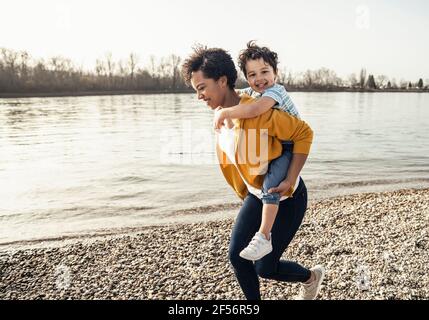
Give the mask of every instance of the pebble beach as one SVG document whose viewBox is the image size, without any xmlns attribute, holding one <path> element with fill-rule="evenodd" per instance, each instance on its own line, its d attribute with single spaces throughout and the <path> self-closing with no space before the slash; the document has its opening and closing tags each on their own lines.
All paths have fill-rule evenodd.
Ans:
<svg viewBox="0 0 429 320">
<path fill-rule="evenodd" d="M 82 240 L 66 245 L 53 245 L 47 247 L 0 251 L 0 299 L 233 299 L 244 299 L 227 258 L 229 238 L 234 219 L 226 218 L 214 221 L 171 225 L 146 228 L 136 233 L 112 236 L 94 240 Z M 327 273 L 318 299 L 429 299 L 429 189 L 409 189 L 390 192 L 357 194 L 311 202 L 301 227 L 283 256 L 284 259 L 296 261 L 308 268 L 320 263 L 326 267 Z M 279 282 L 260 278 L 262 299 L 290 300 L 299 292 L 300 284 Z M 230 210 L 237 212 L 240 204 Z"/>
</svg>

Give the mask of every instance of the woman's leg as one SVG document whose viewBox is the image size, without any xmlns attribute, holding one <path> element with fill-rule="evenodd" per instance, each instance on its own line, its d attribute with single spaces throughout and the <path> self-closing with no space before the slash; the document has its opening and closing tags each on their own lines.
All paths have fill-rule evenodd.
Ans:
<svg viewBox="0 0 429 320">
<path fill-rule="evenodd" d="M 239 256 L 240 251 L 247 246 L 258 229 L 261 222 L 261 218 L 262 202 L 255 196 L 249 193 L 245 199 L 237 217 L 232 231 L 229 249 L 229 259 L 233 267 L 235 274 L 240 286 L 243 291 L 246 298 L 250 300 L 260 300 L 259 280 L 252 261 L 244 259 Z"/>
<path fill-rule="evenodd" d="M 272 229 L 272 239 L 273 251 L 261 259 L 255 262 L 256 273 L 261 277 L 280 281 L 297 282 L 305 282 L 311 277 L 311 271 L 292 261 L 280 260 L 281 256 L 288 246 L 302 222 L 307 206 L 307 191 L 304 183 L 302 179 L 293 197 L 280 202 L 279 210 Z"/>
</svg>

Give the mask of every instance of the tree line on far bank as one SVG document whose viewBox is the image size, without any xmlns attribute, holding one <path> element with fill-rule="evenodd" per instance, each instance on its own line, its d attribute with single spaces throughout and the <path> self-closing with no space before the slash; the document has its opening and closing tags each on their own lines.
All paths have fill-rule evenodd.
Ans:
<svg viewBox="0 0 429 320">
<path fill-rule="evenodd" d="M 180 73 L 182 58 L 173 54 L 167 57 L 157 58 L 151 56 L 148 64 L 144 67 L 139 65 L 139 58 L 135 53 L 131 53 L 126 59 L 117 61 L 113 59 L 112 54 L 108 53 L 103 57 L 96 60 L 94 71 L 88 71 L 74 64 L 70 59 L 59 56 L 55 56 L 47 59 L 33 59 L 28 52 L 0 48 L 0 93 L 23 94 L 57 93 L 114 92 L 192 92 L 185 84 Z M 391 79 L 384 75 L 375 76 L 362 69 L 358 75 L 352 74 L 346 79 L 339 78 L 334 71 L 324 68 L 316 70 L 308 70 L 302 73 L 293 73 L 285 69 L 279 71 L 279 82 L 285 85 L 288 90 L 309 90 L 330 91 L 353 90 L 357 91 L 376 90 L 423 90 L 428 91 L 429 80 L 419 79 L 415 82 Z M 238 89 L 247 86 L 245 79 L 240 74 L 237 84 Z"/>
</svg>

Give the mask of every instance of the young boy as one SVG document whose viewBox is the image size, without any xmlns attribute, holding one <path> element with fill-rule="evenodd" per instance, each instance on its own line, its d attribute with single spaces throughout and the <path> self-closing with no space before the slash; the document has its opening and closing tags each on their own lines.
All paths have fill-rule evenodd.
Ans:
<svg viewBox="0 0 429 320">
<path fill-rule="evenodd" d="M 242 90 L 241 92 L 257 98 L 252 104 L 240 105 L 224 109 L 220 108 L 216 109 L 214 119 L 214 123 L 215 129 L 219 129 L 225 122 L 229 128 L 232 119 L 244 119 L 256 117 L 266 112 L 271 108 L 275 108 L 288 113 L 299 118 L 299 114 L 297 109 L 283 86 L 276 83 L 278 58 L 276 53 L 265 47 L 259 47 L 252 40 L 247 44 L 247 48 L 240 53 L 239 60 L 239 66 L 251 87 Z M 271 161 L 267 172 L 264 178 L 263 186 L 262 190 L 263 194 L 262 200 L 263 204 L 262 217 L 262 221 L 259 230 L 255 235 L 249 245 L 240 252 L 240 256 L 245 259 L 255 261 L 260 259 L 272 251 L 271 231 L 276 217 L 281 196 L 278 189 L 287 191 L 293 188 L 294 182 L 290 181 L 285 181 L 292 157 L 292 151 L 293 147 L 292 142 L 285 141 L 283 144 L 283 152 L 281 156 Z M 282 188 L 276 188 L 282 183 Z"/>
</svg>

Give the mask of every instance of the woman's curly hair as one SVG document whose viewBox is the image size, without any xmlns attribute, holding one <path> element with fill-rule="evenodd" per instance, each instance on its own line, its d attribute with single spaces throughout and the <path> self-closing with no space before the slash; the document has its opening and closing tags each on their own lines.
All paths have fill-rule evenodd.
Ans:
<svg viewBox="0 0 429 320">
<path fill-rule="evenodd" d="M 210 78 L 216 81 L 222 76 L 226 76 L 228 85 L 230 89 L 234 89 L 237 78 L 237 71 L 232 58 L 225 50 L 218 48 L 207 48 L 206 46 L 198 45 L 192 49 L 194 51 L 184 62 L 182 66 L 182 75 L 187 85 L 190 86 L 191 82 L 192 73 L 201 70 L 206 78 Z"/>
<path fill-rule="evenodd" d="M 250 60 L 256 60 L 262 58 L 264 62 L 270 65 L 273 69 L 276 75 L 277 73 L 278 57 L 277 53 L 272 51 L 266 47 L 260 47 L 252 40 L 247 43 L 247 48 L 241 51 L 239 56 L 238 63 L 239 67 L 244 74 L 247 80 L 246 62 Z"/>
</svg>

